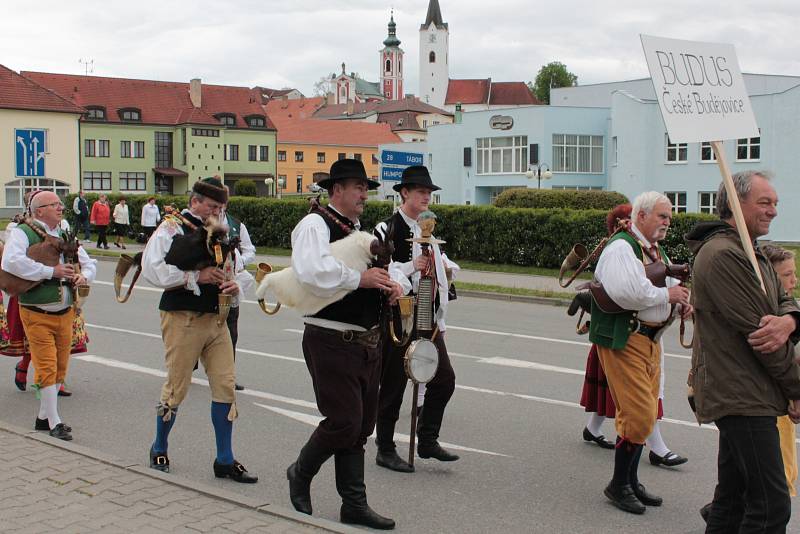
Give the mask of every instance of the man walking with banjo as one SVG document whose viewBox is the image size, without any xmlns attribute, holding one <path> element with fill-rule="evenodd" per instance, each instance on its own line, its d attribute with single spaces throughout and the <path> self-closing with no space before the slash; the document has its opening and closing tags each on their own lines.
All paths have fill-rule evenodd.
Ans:
<svg viewBox="0 0 800 534">
<path fill-rule="evenodd" d="M 418 220 L 428 209 L 432 192 L 441 189 L 432 182 L 428 169 L 423 166 L 412 166 L 404 169 L 401 182 L 393 187 L 402 196 L 402 204 L 397 212 L 376 227 L 375 233 L 392 239 L 394 244 L 393 265 L 406 275 L 418 302 L 417 315 L 429 313 L 433 319 L 431 326 L 432 332 L 424 332 L 419 321 L 411 338 L 434 336 L 432 341 L 438 351 L 438 369 L 426 389 L 424 406 L 420 416 L 418 453 L 421 458 L 433 458 L 446 463 L 460 458 L 439 446 L 438 439 L 446 406 L 455 389 L 455 376 L 445 345 L 445 319 L 448 302 L 448 272 L 456 272 L 460 268 L 440 251 L 437 240 L 431 236 L 427 248 L 431 254 L 424 254 L 421 242 L 423 233 Z M 403 363 L 411 341 L 399 345 L 387 335 L 383 343 L 383 363 L 379 394 L 376 430 L 377 465 L 399 472 L 414 472 L 412 455 L 406 463 L 397 453 L 393 437 L 408 377 Z M 432 278 L 434 282 L 428 310 L 424 310 L 421 286 L 425 286 L 424 278 Z"/>
</svg>

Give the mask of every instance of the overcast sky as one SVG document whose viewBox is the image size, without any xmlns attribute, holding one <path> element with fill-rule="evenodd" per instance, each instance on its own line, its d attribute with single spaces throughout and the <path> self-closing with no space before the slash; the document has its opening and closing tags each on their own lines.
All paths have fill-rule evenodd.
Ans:
<svg viewBox="0 0 800 534">
<path fill-rule="evenodd" d="M 41 0 L 26 5 L 6 3 L 0 21 L 0 63 L 14 70 L 30 70 L 77 74 L 85 72 L 79 59 L 94 60 L 94 75 L 177 81 L 200 77 L 204 82 L 244 86 L 295 87 L 311 97 L 315 81 L 339 69 L 342 62 L 369 81 L 378 81 L 378 52 L 383 46 L 391 6 L 405 53 L 405 92 L 418 93 L 418 30 L 426 15 L 428 0 L 289 0 L 211 0 L 61 1 Z M 643 2 L 639 0 L 537 2 L 529 0 L 439 0 L 443 16 L 450 29 L 450 78 L 491 78 L 497 81 L 531 81 L 541 66 L 555 60 L 565 63 L 583 84 L 648 76 L 638 35 L 642 33 L 673 38 L 734 43 L 743 72 L 800 75 L 800 54 L 797 49 L 800 6 L 796 0 L 767 0 Z"/>
</svg>

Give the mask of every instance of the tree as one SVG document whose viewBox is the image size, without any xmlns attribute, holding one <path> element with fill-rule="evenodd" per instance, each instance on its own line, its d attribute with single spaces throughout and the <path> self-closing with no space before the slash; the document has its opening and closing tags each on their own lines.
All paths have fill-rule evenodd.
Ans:
<svg viewBox="0 0 800 534">
<path fill-rule="evenodd" d="M 566 65 L 557 61 L 549 63 L 541 68 L 538 72 L 533 84 L 529 86 L 538 100 L 545 104 L 550 104 L 550 88 L 570 87 L 577 85 L 577 76 L 567 70 Z"/>
<path fill-rule="evenodd" d="M 257 196 L 256 190 L 257 192 L 256 186 L 254 181 L 249 179 L 240 179 L 235 182 L 234 187 L 235 195 L 240 196 L 246 196 L 253 197 Z"/>
</svg>

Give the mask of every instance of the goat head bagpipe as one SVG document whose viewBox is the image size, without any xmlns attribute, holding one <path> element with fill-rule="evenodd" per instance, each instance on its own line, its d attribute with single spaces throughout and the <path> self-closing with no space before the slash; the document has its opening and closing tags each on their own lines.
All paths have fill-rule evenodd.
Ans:
<svg viewBox="0 0 800 534">
<path fill-rule="evenodd" d="M 256 279 L 258 286 L 256 292 L 259 304 L 264 312 L 270 315 L 276 314 L 282 305 L 292 308 L 304 315 L 312 315 L 329 305 L 342 299 L 353 290 L 345 289 L 338 290 L 332 295 L 323 299 L 311 293 L 298 281 L 292 266 L 272 273 L 268 264 L 260 264 Z M 348 228 L 349 235 L 330 244 L 331 255 L 348 267 L 361 273 L 377 263 L 376 257 L 383 258 L 387 266 L 392 252 L 386 248 L 392 246 L 391 241 L 387 239 L 380 239 L 370 233 L 362 231 L 352 231 Z M 266 296 L 269 289 L 275 294 L 277 304 L 270 310 L 266 304 Z M 312 211 L 326 217 L 327 212 L 312 201 Z"/>
<path fill-rule="evenodd" d="M 61 238 L 50 235 L 30 218 L 24 218 L 17 224 L 24 224 L 28 226 L 43 240 L 28 247 L 26 255 L 33 260 L 53 268 L 60 263 L 63 254 L 66 263 L 77 263 L 77 251 L 80 246 L 75 234 L 66 233 Z M 44 280 L 32 281 L 21 278 L 0 269 L 0 288 L 11 296 L 17 296 L 30 290 L 44 282 Z M 2 244 L 0 244 L 0 258 L 2 258 Z"/>
</svg>

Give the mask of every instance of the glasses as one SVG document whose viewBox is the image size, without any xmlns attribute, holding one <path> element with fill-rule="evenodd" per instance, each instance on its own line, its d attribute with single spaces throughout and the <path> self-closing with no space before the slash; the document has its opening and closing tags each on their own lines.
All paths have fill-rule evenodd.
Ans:
<svg viewBox="0 0 800 534">
<path fill-rule="evenodd" d="M 65 207 L 63 203 L 59 201 L 60 202 L 54 202 L 52 203 L 39 206 L 39 208 L 56 207 L 56 208 L 60 207 L 62 209 Z"/>
</svg>

